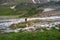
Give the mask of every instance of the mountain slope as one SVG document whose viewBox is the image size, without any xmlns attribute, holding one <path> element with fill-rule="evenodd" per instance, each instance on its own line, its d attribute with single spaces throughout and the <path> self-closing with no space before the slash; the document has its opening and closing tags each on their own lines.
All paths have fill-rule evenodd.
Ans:
<svg viewBox="0 0 60 40">
<path fill-rule="evenodd" d="M 32 0 L 0 0 L 0 4 L 5 3 L 24 3 L 22 2 L 26 3 L 24 2 L 28 3 L 32 3 Z"/>
</svg>

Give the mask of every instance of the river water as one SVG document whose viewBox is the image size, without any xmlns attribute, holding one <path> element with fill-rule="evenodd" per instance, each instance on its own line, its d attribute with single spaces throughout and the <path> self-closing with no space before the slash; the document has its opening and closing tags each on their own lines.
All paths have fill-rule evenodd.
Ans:
<svg viewBox="0 0 60 40">
<path fill-rule="evenodd" d="M 17 19 L 10 19 L 0 20 L 0 27 L 2 27 L 7 26 L 7 27 L 15 23 L 25 22 L 25 18 L 21 18 Z M 49 20 L 53 21 L 60 22 L 60 16 L 53 16 L 51 17 L 40 18 L 27 18 L 28 22 L 30 20 Z"/>
<path fill-rule="evenodd" d="M 3 29 L 3 30 L 8 29 L 9 31 L 9 27 L 13 24 L 22 23 L 20 22 L 25 22 L 25 18 L 21 18 L 17 19 L 8 19 L 0 20 L 0 30 Z M 41 24 L 43 23 L 35 24 L 37 26 L 41 26 L 45 25 L 46 26 L 50 24 L 59 25 L 60 23 L 60 16 L 53 16 L 51 17 L 38 18 L 27 18 L 28 22 L 30 20 L 42 20 L 53 21 L 51 22 L 48 24 L 49 23 Z"/>
</svg>

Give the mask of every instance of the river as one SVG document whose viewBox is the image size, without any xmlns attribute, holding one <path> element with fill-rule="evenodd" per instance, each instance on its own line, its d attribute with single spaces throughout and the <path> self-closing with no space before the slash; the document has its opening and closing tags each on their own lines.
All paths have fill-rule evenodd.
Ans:
<svg viewBox="0 0 60 40">
<path fill-rule="evenodd" d="M 20 19 L 16 18 L 18 19 L 8 19 L 0 20 L 0 30 L 3 29 L 3 30 L 8 29 L 7 31 L 8 31 L 10 26 L 13 24 L 22 23 L 20 22 L 25 22 L 25 18 L 18 18 Z M 43 20 L 52 21 L 56 21 L 54 22 L 50 22 L 50 24 L 54 24 L 53 23 L 56 25 L 60 24 L 60 16 L 51 16 L 53 17 L 49 17 L 39 18 L 27 18 L 28 22 L 30 20 Z M 37 25 L 39 26 L 46 25 L 44 26 L 48 25 L 50 25 L 45 23 L 45 24 L 38 23 L 40 24 L 35 24 L 37 27 Z"/>
<path fill-rule="evenodd" d="M 15 23 L 16 25 L 16 23 L 25 22 L 25 18 L 20 18 L 18 19 L 8 19 L 0 20 L 0 27 L 7 26 L 9 26 Z M 56 22 L 60 21 L 60 16 L 51 16 L 53 17 L 49 17 L 39 18 L 27 18 L 28 22 L 30 20 L 48 20 L 55 21 L 56 19 Z"/>
</svg>

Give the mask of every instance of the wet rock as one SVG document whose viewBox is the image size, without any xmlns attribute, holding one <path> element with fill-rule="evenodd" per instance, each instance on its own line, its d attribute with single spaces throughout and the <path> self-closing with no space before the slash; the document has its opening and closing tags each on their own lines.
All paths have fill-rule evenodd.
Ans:
<svg viewBox="0 0 60 40">
<path fill-rule="evenodd" d="M 51 30 L 51 28 L 46 28 L 47 30 Z"/>
<path fill-rule="evenodd" d="M 59 30 L 59 27 L 55 27 L 55 29 Z"/>
<path fill-rule="evenodd" d="M 39 31 L 44 32 L 44 30 L 42 29 Z"/>
</svg>

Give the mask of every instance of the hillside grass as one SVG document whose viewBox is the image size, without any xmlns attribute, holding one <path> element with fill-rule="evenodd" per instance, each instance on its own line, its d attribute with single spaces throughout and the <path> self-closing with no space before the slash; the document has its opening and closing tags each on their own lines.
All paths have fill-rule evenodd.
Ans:
<svg viewBox="0 0 60 40">
<path fill-rule="evenodd" d="M 19 17 L 31 17 L 39 13 L 40 11 L 40 14 L 43 10 L 36 8 L 31 8 L 31 9 L 27 11 L 27 13 Z"/>
<path fill-rule="evenodd" d="M 0 8 L 0 16 L 4 16 L 11 15 L 20 15 L 26 12 L 26 10 L 15 11 L 9 8 Z"/>
<path fill-rule="evenodd" d="M 38 12 L 42 12 L 42 10 L 40 9 L 37 8 L 39 7 L 36 7 L 30 4 L 27 5 L 30 5 L 26 7 L 26 5 L 24 8 L 24 3 L 22 6 L 21 4 L 16 6 L 16 10 L 11 9 L 9 8 L 13 5 L 0 5 L 0 16 L 7 16 L 12 15 L 10 16 L 15 15 L 21 15 L 18 17 L 22 18 L 20 17 L 30 17 L 38 13 Z"/>
<path fill-rule="evenodd" d="M 6 8 L 1 7 L 0 10 L 0 16 L 7 16 L 12 15 L 10 16 L 15 15 L 21 15 L 18 17 L 22 18 L 20 17 L 30 17 L 36 14 L 41 11 L 42 13 L 42 11 L 36 8 L 30 8 L 26 9 L 18 10 L 15 11 L 9 8 L 5 7 Z"/>
<path fill-rule="evenodd" d="M 48 30 L 50 31 L 39 32 L 41 31 L 29 32 L 25 32 L 13 33 L 14 32 L 10 33 L 0 34 L 0 40 L 60 40 L 60 32 L 56 30 Z"/>
</svg>

